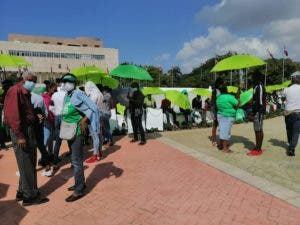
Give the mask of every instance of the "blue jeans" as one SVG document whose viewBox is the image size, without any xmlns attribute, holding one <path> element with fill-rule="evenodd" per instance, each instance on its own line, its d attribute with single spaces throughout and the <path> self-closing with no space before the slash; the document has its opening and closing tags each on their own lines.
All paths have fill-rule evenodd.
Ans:
<svg viewBox="0 0 300 225">
<path fill-rule="evenodd" d="M 289 145 L 288 150 L 294 152 L 295 149 L 297 145 L 300 131 L 300 113 L 293 113 L 286 116 L 285 117 L 286 128 L 288 141 Z"/>
<path fill-rule="evenodd" d="M 72 151 L 71 158 L 72 164 L 74 167 L 75 190 L 75 194 L 80 195 L 84 194 L 83 193 L 85 180 L 84 174 L 83 159 L 83 154 L 84 136 L 82 135 L 78 135 L 72 140 L 68 141 L 69 146 L 70 146 Z"/>
<path fill-rule="evenodd" d="M 87 127 L 89 128 L 90 136 L 92 137 L 93 143 L 93 154 L 95 155 L 99 154 L 99 150 L 102 150 L 102 141 L 99 134 L 96 133 L 92 130 L 90 125 Z"/>
<path fill-rule="evenodd" d="M 50 156 L 53 155 L 53 132 L 54 128 L 52 124 L 48 121 L 45 120 L 44 123 L 44 145 L 45 145 L 48 152 Z"/>
<path fill-rule="evenodd" d="M 110 131 L 110 123 L 109 123 L 111 115 L 107 114 L 103 114 L 102 119 L 104 130 L 104 138 L 108 141 L 112 142 L 112 135 Z"/>
<path fill-rule="evenodd" d="M 219 127 L 219 139 L 227 141 L 229 141 L 231 137 L 231 129 L 235 119 L 234 117 L 226 117 L 220 114 L 217 114 L 217 116 Z"/>
<path fill-rule="evenodd" d="M 57 116 L 55 116 L 55 125 L 54 129 L 55 129 L 54 133 L 55 137 L 54 156 L 54 161 L 57 161 L 58 160 L 60 147 L 61 147 L 62 139 L 61 140 L 59 136 L 60 132 L 61 120 L 61 115 Z"/>
</svg>

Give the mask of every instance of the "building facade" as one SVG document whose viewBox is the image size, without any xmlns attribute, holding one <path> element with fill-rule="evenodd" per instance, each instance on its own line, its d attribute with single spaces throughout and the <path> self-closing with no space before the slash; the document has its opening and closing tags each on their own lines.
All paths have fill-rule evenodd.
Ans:
<svg viewBox="0 0 300 225">
<path fill-rule="evenodd" d="M 27 69 L 39 74 L 39 82 L 50 77 L 55 77 L 59 74 L 65 73 L 77 67 L 88 65 L 93 65 L 99 67 L 105 71 L 110 71 L 119 64 L 118 55 L 118 49 L 112 48 L 104 48 L 102 41 L 96 38 L 88 38 L 84 37 L 72 39 L 68 38 L 61 38 L 13 34 L 9 34 L 8 41 L 0 41 L 0 52 L 7 54 L 20 56 L 33 65 Z M 9 67 L 4 69 L 7 71 L 18 71 L 21 69 Z"/>
</svg>

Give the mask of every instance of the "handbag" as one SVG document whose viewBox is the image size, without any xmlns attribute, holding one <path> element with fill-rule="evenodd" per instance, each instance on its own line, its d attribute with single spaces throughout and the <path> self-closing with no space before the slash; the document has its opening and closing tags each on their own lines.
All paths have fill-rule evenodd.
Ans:
<svg viewBox="0 0 300 225">
<path fill-rule="evenodd" d="M 75 137 L 77 130 L 77 123 L 70 123 L 63 121 L 62 120 L 60 128 L 60 132 L 59 137 L 64 140 L 71 140 Z"/>
</svg>

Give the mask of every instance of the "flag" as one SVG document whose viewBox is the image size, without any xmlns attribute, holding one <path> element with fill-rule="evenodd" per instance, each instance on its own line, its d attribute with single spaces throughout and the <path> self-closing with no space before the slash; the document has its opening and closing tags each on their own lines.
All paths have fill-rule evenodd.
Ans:
<svg viewBox="0 0 300 225">
<path fill-rule="evenodd" d="M 68 63 L 66 68 L 69 73 L 70 71 L 70 70 L 68 66 Z"/>
<path fill-rule="evenodd" d="M 284 53 L 288 58 L 288 52 L 286 48 L 286 46 L 284 46 Z"/>
<path fill-rule="evenodd" d="M 268 48 L 267 51 L 270 56 L 273 60 L 275 59 L 273 55 L 269 50 Z"/>
</svg>

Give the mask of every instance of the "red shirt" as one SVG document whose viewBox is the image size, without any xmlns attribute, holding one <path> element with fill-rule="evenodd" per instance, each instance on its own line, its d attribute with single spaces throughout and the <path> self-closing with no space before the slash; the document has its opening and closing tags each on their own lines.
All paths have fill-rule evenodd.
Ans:
<svg viewBox="0 0 300 225">
<path fill-rule="evenodd" d="M 171 102 L 167 99 L 163 99 L 161 103 L 161 107 L 162 109 L 166 109 L 170 108 L 171 104 Z"/>
<path fill-rule="evenodd" d="M 51 101 L 51 97 L 47 92 L 43 94 L 42 95 L 43 99 L 46 106 L 48 112 L 47 121 L 48 121 L 53 124 L 54 124 L 54 117 L 53 113 L 49 110 L 49 108 Z"/>
<path fill-rule="evenodd" d="M 33 124 L 35 120 L 34 111 L 33 107 L 31 103 L 31 95 L 29 91 L 25 89 L 22 81 L 9 89 L 5 98 L 4 107 L 4 120 L 5 124 L 9 126 L 18 139 L 22 139 L 25 138 L 24 131 L 28 126 Z"/>
</svg>

